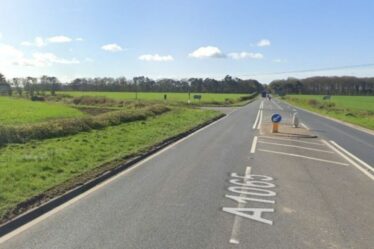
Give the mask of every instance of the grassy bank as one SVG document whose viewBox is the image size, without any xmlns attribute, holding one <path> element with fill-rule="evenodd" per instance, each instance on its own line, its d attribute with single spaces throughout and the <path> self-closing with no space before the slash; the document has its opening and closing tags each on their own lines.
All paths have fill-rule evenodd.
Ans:
<svg viewBox="0 0 374 249">
<path fill-rule="evenodd" d="M 226 93 L 222 94 L 218 93 L 191 93 L 191 103 L 196 104 L 224 104 L 229 101 L 229 104 L 243 101 L 240 97 L 245 97 L 251 95 L 250 93 L 246 94 L 230 94 Z M 76 97 L 83 96 L 97 96 L 106 97 L 117 100 L 135 100 L 135 92 L 96 92 L 70 91 L 68 92 L 59 92 L 59 94 L 64 94 Z M 188 93 L 176 93 L 142 92 L 138 92 L 137 96 L 139 100 L 164 101 L 164 94 L 168 95 L 167 96 L 167 100 L 173 102 L 181 102 L 186 103 L 189 98 Z M 194 99 L 193 96 L 196 95 L 201 95 L 201 100 Z"/>
<path fill-rule="evenodd" d="M 0 148 L 0 220 L 10 216 L 19 203 L 78 177 L 110 162 L 144 151 L 167 138 L 188 130 L 219 115 L 218 112 L 205 110 L 176 108 L 164 114 L 145 120 L 122 124 L 117 126 L 113 126 L 100 130 L 93 130 L 89 132 L 82 132 L 76 135 L 30 142 L 25 144 L 13 144 Z"/>
<path fill-rule="evenodd" d="M 323 95 L 287 95 L 284 99 L 291 104 L 334 118 L 370 129 L 374 130 L 374 96 L 332 96 L 331 100 L 323 100 Z"/>
<path fill-rule="evenodd" d="M 101 129 L 109 126 L 113 126 L 129 122 L 144 120 L 150 117 L 164 113 L 170 110 L 167 106 L 161 104 L 157 104 L 135 109 L 128 109 L 116 110 L 104 113 L 94 116 L 89 116 L 71 119 L 64 119 L 56 120 L 34 124 L 27 124 L 16 126 L 0 126 L 0 146 L 11 143 L 24 143 L 33 140 L 41 140 L 50 138 L 67 136 L 76 134 L 80 132 L 86 132 L 95 129 Z"/>
<path fill-rule="evenodd" d="M 66 118 L 81 117 L 85 114 L 76 109 L 65 105 L 54 103 L 35 102 L 25 99 L 20 98 L 0 97 L 0 125 L 11 125 L 28 124 L 57 119 Z"/>
</svg>

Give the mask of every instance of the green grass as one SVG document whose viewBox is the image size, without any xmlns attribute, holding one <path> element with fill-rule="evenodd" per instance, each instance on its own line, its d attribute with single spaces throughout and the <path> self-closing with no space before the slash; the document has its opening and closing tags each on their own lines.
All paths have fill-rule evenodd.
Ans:
<svg viewBox="0 0 374 249">
<path fill-rule="evenodd" d="M 230 94 L 200 93 L 191 93 L 191 103 L 201 104 L 208 103 L 212 103 L 217 102 L 224 103 L 226 99 L 230 99 L 234 102 L 238 102 L 240 97 L 251 95 L 251 93 L 245 94 Z M 135 92 L 88 92 L 70 91 L 68 92 L 58 92 L 60 93 L 67 94 L 75 97 L 82 96 L 103 96 L 114 99 L 119 100 L 131 100 L 135 99 Z M 167 93 L 145 92 L 138 92 L 138 99 L 143 100 L 155 100 L 164 101 L 164 94 L 167 94 L 167 100 L 177 102 L 188 102 L 188 93 Z M 195 95 L 201 95 L 202 97 L 201 101 L 192 98 Z"/>
<path fill-rule="evenodd" d="M 20 98 L 0 97 L 0 125 L 14 125 L 35 123 L 54 119 L 65 118 L 79 117 L 84 115 L 83 113 L 76 109 L 65 105 L 46 102 L 35 102 L 28 100 Z"/>
<path fill-rule="evenodd" d="M 323 100 L 323 95 L 287 95 L 286 100 L 290 103 L 303 108 L 326 115 L 340 120 L 361 126 L 367 128 L 374 130 L 374 96 L 332 96 L 330 100 Z M 325 103 L 324 107 L 319 106 L 311 105 L 309 101 L 313 99 L 321 103 Z M 329 103 L 332 103 L 332 106 L 328 107 Z"/>
<path fill-rule="evenodd" d="M 102 130 L 94 130 L 90 132 L 83 132 L 73 136 L 31 142 L 24 144 L 13 144 L 0 148 L 0 218 L 19 203 L 28 199 L 83 173 L 91 170 L 107 162 L 145 150 L 151 146 L 162 141 L 167 138 L 188 130 L 219 115 L 218 112 L 208 110 L 175 108 L 171 111 L 158 117 L 150 118 L 145 121 L 139 121 L 106 128 Z"/>
</svg>

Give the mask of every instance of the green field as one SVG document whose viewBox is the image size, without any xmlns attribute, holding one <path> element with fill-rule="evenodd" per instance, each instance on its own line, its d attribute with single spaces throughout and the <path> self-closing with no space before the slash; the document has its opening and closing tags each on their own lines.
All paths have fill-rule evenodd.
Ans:
<svg viewBox="0 0 374 249">
<path fill-rule="evenodd" d="M 290 103 L 303 108 L 313 111 L 338 119 L 354 124 L 374 130 L 374 96 L 332 96 L 330 100 L 323 100 L 323 95 L 287 95 L 285 99 Z M 310 100 L 317 100 L 317 104 L 312 101 Z"/>
<path fill-rule="evenodd" d="M 245 94 L 226 94 L 204 93 L 191 93 L 191 103 L 210 103 L 219 102 L 224 103 L 226 99 L 230 99 L 234 102 L 239 102 L 240 97 L 251 95 L 251 93 Z M 135 92 L 88 92 L 71 91 L 67 92 L 58 92 L 60 93 L 69 95 L 77 97 L 78 96 L 102 96 L 118 100 L 131 100 L 135 99 Z M 188 93 L 172 93 L 138 92 L 138 100 L 155 100 L 164 101 L 164 94 L 168 95 L 166 96 L 168 101 L 188 102 Z M 192 97 L 195 95 L 201 95 L 202 97 L 201 101 L 197 100 Z"/>
<path fill-rule="evenodd" d="M 82 132 L 76 135 L 39 141 L 34 141 L 24 144 L 10 144 L 0 148 L 0 221 L 6 212 L 14 208 L 17 204 L 60 184 L 83 173 L 90 171 L 103 164 L 147 149 L 151 146 L 165 139 L 190 129 L 221 114 L 214 111 L 185 108 L 174 108 L 173 110 L 165 114 L 142 121 L 132 122 L 110 127 L 100 130 L 93 130 L 89 132 Z"/>
<path fill-rule="evenodd" d="M 61 118 L 66 118 L 79 117 L 84 115 L 83 113 L 76 109 L 65 105 L 52 103 L 40 102 L 35 102 L 26 99 L 5 97 L 0 97 L 0 125 L 10 125 L 27 124 Z"/>
</svg>

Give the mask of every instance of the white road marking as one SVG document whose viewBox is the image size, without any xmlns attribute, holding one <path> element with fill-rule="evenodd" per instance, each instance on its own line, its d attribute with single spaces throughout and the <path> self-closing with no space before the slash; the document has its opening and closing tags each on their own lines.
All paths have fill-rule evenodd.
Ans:
<svg viewBox="0 0 374 249">
<path fill-rule="evenodd" d="M 252 127 L 253 130 L 256 129 L 257 123 L 258 122 L 261 110 L 258 110 L 258 112 L 254 123 Z"/>
<path fill-rule="evenodd" d="M 276 151 L 262 149 L 258 149 L 258 151 L 259 151 L 276 154 L 285 155 L 293 157 L 296 157 L 308 159 L 318 161 L 324 162 L 332 164 L 340 165 L 345 166 L 349 166 L 349 164 L 335 161 L 328 160 L 312 157 L 305 156 L 303 155 L 288 153 Z"/>
<path fill-rule="evenodd" d="M 281 110 L 285 110 L 275 101 L 272 102 Z"/>
<path fill-rule="evenodd" d="M 321 146 L 324 144 L 320 143 L 312 142 L 302 141 L 294 139 L 282 138 L 278 137 L 266 136 L 260 136 L 260 138 L 272 139 L 277 140 L 291 141 L 296 142 L 307 144 L 319 145 Z"/>
<path fill-rule="evenodd" d="M 320 152 L 325 153 L 333 153 L 331 154 L 335 153 L 333 151 L 329 151 L 317 149 L 312 148 L 308 147 L 297 146 L 297 145 L 284 144 L 269 142 L 262 141 L 258 141 L 258 143 L 260 143 L 274 145 L 287 147 L 291 147 L 303 149 L 307 150 Z"/>
<path fill-rule="evenodd" d="M 99 184 L 87 191 L 70 200 L 46 213 L 38 217 L 16 229 L 11 232 L 0 237 L 0 244 L 1 244 L 12 238 L 16 236 L 35 225 L 52 216 L 67 207 L 75 203 L 80 200 L 99 189 L 109 184 L 119 178 L 127 174 L 149 161 L 175 146 L 195 135 L 226 119 L 229 116 L 225 116 L 202 128 L 181 139 L 150 156 L 132 166 L 120 173 L 110 178 Z M 231 114 L 241 108 L 239 108 L 230 113 Z"/>
<path fill-rule="evenodd" d="M 262 122 L 263 116 L 263 111 L 261 110 L 260 114 L 260 118 L 258 124 L 258 129 L 261 129 Z"/>
<path fill-rule="evenodd" d="M 254 137 L 251 148 L 250 153 L 255 153 L 257 142 L 258 137 L 256 136 L 254 136 Z"/>
<path fill-rule="evenodd" d="M 236 215 L 234 219 L 234 221 L 231 235 L 230 242 L 230 243 L 235 244 L 239 244 L 239 240 L 238 238 L 240 226 L 241 219 L 243 219 L 240 216 Z M 245 171 L 245 175 L 246 177 L 250 175 L 251 169 L 251 167 L 247 166 Z M 238 208 L 243 208 L 243 207 L 245 203 L 239 203 L 238 206 Z M 240 197 L 244 197 L 244 194 L 240 194 Z"/>
<path fill-rule="evenodd" d="M 350 158 L 337 149 L 326 141 L 324 140 L 322 140 L 323 142 L 337 153 L 340 155 L 354 166 L 359 170 L 366 175 L 372 180 L 374 180 L 374 175 L 370 174 L 368 171 L 363 168 Z"/>
<path fill-rule="evenodd" d="M 306 125 L 304 123 L 300 123 L 300 125 L 304 128 L 308 130 L 310 130 L 310 128 Z"/>
<path fill-rule="evenodd" d="M 347 154 L 349 156 L 355 160 L 360 163 L 364 166 L 369 170 L 373 172 L 374 172 L 374 168 L 370 166 L 370 165 L 365 162 L 348 151 L 341 146 L 339 145 L 335 142 L 331 140 L 330 139 L 330 143 L 331 143 L 336 147 Z"/>
</svg>

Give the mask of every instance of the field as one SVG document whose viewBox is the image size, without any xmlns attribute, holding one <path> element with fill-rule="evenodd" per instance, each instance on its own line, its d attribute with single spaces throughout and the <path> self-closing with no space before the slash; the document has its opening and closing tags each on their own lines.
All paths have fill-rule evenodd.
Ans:
<svg viewBox="0 0 374 249">
<path fill-rule="evenodd" d="M 303 108 L 313 111 L 338 119 L 354 124 L 374 130 L 374 96 L 332 96 L 330 100 L 323 100 L 323 95 L 287 95 L 285 99 L 290 103 Z"/>
<path fill-rule="evenodd" d="M 8 211 L 13 209 L 17 204 L 63 183 L 84 173 L 89 172 L 102 165 L 145 150 L 169 137 L 173 136 L 190 129 L 221 114 L 213 111 L 185 108 L 173 108 L 173 110 L 165 114 L 142 121 L 137 121 L 109 127 L 99 130 L 93 130 L 89 132 L 82 132 L 76 135 L 30 142 L 23 144 L 10 144 L 0 148 L 0 221 Z"/>
<path fill-rule="evenodd" d="M 191 103 L 224 103 L 226 99 L 230 99 L 234 102 L 239 102 L 241 97 L 251 95 L 250 93 L 246 94 L 226 94 L 204 93 L 191 93 Z M 88 92 L 71 91 L 67 92 L 58 92 L 60 93 L 69 95 L 74 96 L 103 96 L 114 99 L 119 100 L 131 100 L 135 99 L 135 92 Z M 138 100 L 155 100 L 164 101 L 164 94 L 167 94 L 167 101 L 188 102 L 188 93 L 166 93 L 144 92 L 138 92 Z M 195 95 L 201 95 L 202 97 L 200 101 L 192 97 Z"/>
<path fill-rule="evenodd" d="M 0 125 L 14 125 L 35 123 L 44 121 L 61 118 L 66 118 L 79 117 L 85 115 L 77 109 L 64 105 L 40 102 L 34 102 L 29 100 L 18 98 L 0 97 Z"/>
</svg>

